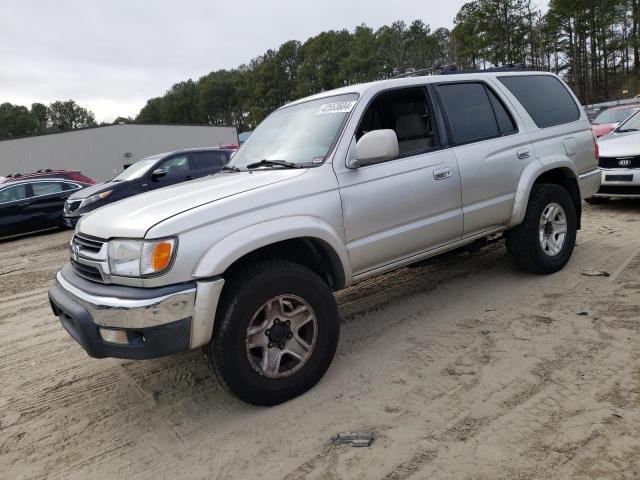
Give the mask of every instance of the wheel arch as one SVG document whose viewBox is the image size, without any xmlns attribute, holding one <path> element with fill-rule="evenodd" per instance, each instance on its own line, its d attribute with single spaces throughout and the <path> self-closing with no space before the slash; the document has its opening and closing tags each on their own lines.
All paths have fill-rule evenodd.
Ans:
<svg viewBox="0 0 640 480">
<path fill-rule="evenodd" d="M 546 159 L 546 161 L 537 163 L 531 163 L 525 170 L 521 176 L 519 184 L 515 194 L 514 205 L 509 224 L 509 228 L 521 224 L 524 219 L 531 191 L 535 184 L 546 183 L 560 185 L 568 191 L 574 204 L 576 211 L 578 229 L 581 229 L 581 215 L 582 205 L 577 172 L 575 166 L 571 160 L 565 156 L 559 156 Z"/>
<path fill-rule="evenodd" d="M 318 273 L 329 285 L 334 290 L 342 289 L 351 283 L 351 271 L 344 242 L 329 224 L 315 217 L 286 217 L 250 226 L 225 237 L 210 247 L 197 264 L 194 270 L 194 277 L 205 278 L 218 276 L 237 268 L 250 261 L 279 258 L 292 261 L 306 266 Z"/>
</svg>

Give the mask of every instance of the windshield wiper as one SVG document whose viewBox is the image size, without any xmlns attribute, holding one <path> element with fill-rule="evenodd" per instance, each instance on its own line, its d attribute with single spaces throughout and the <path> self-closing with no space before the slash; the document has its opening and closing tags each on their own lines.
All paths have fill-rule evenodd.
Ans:
<svg viewBox="0 0 640 480">
<path fill-rule="evenodd" d="M 263 166 L 279 166 L 287 168 L 306 168 L 303 166 L 295 163 L 289 162 L 282 160 L 273 160 L 263 159 L 258 162 L 252 163 L 246 166 L 247 169 L 254 169 Z"/>
<path fill-rule="evenodd" d="M 635 132 L 639 130 L 638 129 L 632 128 L 628 128 L 626 129 L 620 129 L 616 131 L 619 133 Z"/>
<path fill-rule="evenodd" d="M 237 167 L 233 166 L 226 165 L 220 170 L 222 171 L 226 171 L 241 172 L 241 169 Z"/>
</svg>

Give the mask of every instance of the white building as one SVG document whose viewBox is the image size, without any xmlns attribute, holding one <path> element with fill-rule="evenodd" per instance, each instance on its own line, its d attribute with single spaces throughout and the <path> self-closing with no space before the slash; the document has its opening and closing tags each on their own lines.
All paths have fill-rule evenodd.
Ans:
<svg viewBox="0 0 640 480">
<path fill-rule="evenodd" d="M 83 174 L 100 182 L 111 178 L 136 161 L 150 155 L 184 148 L 203 147 L 214 147 L 223 144 L 238 144 L 238 136 L 235 127 L 132 124 L 117 124 L 41 135 L 0 141 L 0 177 L 12 173 L 27 173 L 42 169 L 57 169 L 80 170 Z"/>
</svg>

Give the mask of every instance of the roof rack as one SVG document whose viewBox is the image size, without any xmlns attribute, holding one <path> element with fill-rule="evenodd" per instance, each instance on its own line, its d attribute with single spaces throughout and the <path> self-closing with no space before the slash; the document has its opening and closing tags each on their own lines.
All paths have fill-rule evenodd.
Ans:
<svg viewBox="0 0 640 480">
<path fill-rule="evenodd" d="M 466 70 L 459 70 L 455 64 L 448 64 L 446 65 L 440 65 L 428 68 L 413 71 L 391 77 L 393 79 L 425 75 L 441 75 L 464 74 L 500 72 L 525 71 L 535 71 L 535 69 L 524 64 L 510 64 L 499 67 L 493 67 L 484 69 Z"/>
</svg>

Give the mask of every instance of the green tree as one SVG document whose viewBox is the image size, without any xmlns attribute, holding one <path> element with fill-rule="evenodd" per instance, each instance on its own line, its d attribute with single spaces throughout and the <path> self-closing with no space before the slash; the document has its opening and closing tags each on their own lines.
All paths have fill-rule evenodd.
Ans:
<svg viewBox="0 0 640 480">
<path fill-rule="evenodd" d="M 57 101 L 50 104 L 48 108 L 48 117 L 51 128 L 55 130 L 69 130 L 93 126 L 96 126 L 94 114 L 90 111 L 78 105 L 71 99 L 66 101 Z"/>
<path fill-rule="evenodd" d="M 8 138 L 27 135 L 35 133 L 38 127 L 37 120 L 26 107 L 7 103 L 0 104 L 0 138 Z"/>
</svg>

